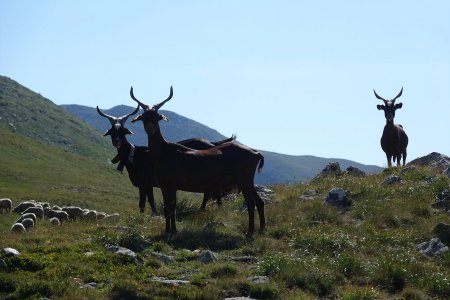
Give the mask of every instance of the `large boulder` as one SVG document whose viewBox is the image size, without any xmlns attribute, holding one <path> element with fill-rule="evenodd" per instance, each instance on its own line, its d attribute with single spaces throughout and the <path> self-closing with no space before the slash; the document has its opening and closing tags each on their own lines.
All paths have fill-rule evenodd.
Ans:
<svg viewBox="0 0 450 300">
<path fill-rule="evenodd" d="M 347 192 L 344 189 L 340 188 L 334 188 L 330 190 L 324 203 L 330 205 L 340 208 L 344 209 L 348 208 L 351 204 L 351 199 L 347 196 Z"/>
<path fill-rule="evenodd" d="M 448 251 L 450 249 L 442 243 L 439 238 L 434 238 L 429 241 L 424 242 L 417 245 L 418 248 L 421 253 L 425 256 L 429 258 L 432 258 L 441 254 Z"/>
<path fill-rule="evenodd" d="M 446 156 L 446 155 L 435 152 L 433 152 L 427 155 L 416 159 L 407 164 L 409 165 L 413 165 L 426 166 L 436 168 L 442 171 L 443 171 L 450 167 L 450 157 Z"/>
</svg>

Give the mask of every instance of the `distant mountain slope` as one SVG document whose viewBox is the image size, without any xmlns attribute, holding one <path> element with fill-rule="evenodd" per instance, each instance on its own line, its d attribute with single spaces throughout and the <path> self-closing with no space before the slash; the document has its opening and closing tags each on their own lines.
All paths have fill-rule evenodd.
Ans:
<svg viewBox="0 0 450 300">
<path fill-rule="evenodd" d="M 225 137 L 216 131 L 200 123 L 169 111 L 160 110 L 162 114 L 169 118 L 170 122 L 160 122 L 161 130 L 167 140 L 174 142 L 195 137 L 200 137 L 214 141 L 224 139 Z M 78 105 L 61 105 L 62 108 L 72 113 L 79 118 L 103 133 L 111 126 L 107 119 L 100 116 L 97 112 L 95 108 Z M 147 145 L 147 135 L 144 131 L 141 123 L 132 124 L 131 121 L 133 117 L 130 117 L 126 125 L 134 134 L 128 137 L 130 141 L 138 145 Z M 99 108 L 106 113 L 115 116 L 122 116 L 132 112 L 135 108 L 123 105 L 119 105 L 109 109 L 105 109 Z M 138 114 L 143 112 L 141 110 Z M 109 137 L 107 140 L 110 141 Z"/>
<path fill-rule="evenodd" d="M 383 169 L 377 166 L 364 165 L 356 162 L 335 158 L 323 158 L 312 156 L 294 156 L 264 151 L 261 151 L 265 158 L 265 165 L 262 173 L 256 175 L 256 182 L 265 184 L 272 183 L 291 183 L 310 180 L 322 170 L 324 166 L 330 162 L 339 162 L 342 168 L 346 168 L 349 166 L 354 166 L 368 173 L 376 173 Z M 162 111 L 170 120 L 170 122 L 160 122 L 163 134 L 168 141 L 177 141 L 194 137 L 206 138 L 212 140 L 218 140 L 226 138 L 216 131 L 202 124 L 169 111 Z M 98 115 L 95 108 L 77 105 L 62 105 L 61 107 L 77 116 L 103 133 L 110 125 L 106 119 Z M 142 123 L 132 124 L 129 122 L 126 126 L 136 134 L 130 137 L 130 141 L 139 145 L 147 145 L 147 136 L 142 127 Z M 107 109 L 102 110 L 106 113 L 116 116 L 121 116 L 130 112 L 135 108 L 122 105 Z"/>
<path fill-rule="evenodd" d="M 21 85 L 8 77 L 0 76 L 0 126 L 14 132 L 63 149 L 70 152 L 80 154 L 98 160 L 106 161 L 106 157 L 111 157 L 111 154 L 115 152 L 106 140 L 100 136 L 96 130 L 70 113 L 64 110 L 49 100 Z"/>
</svg>

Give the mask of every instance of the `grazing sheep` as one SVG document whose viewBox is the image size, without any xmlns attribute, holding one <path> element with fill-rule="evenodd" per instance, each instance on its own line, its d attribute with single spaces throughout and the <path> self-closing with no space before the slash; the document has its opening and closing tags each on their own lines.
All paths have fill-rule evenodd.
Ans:
<svg viewBox="0 0 450 300">
<path fill-rule="evenodd" d="M 26 229 L 27 231 L 29 228 L 33 228 L 35 227 L 35 223 L 34 223 L 33 219 L 29 218 L 26 218 L 21 222 L 22 224 Z"/>
<path fill-rule="evenodd" d="M 62 211 L 64 211 L 69 215 L 70 219 L 81 219 L 83 216 L 84 211 L 80 207 L 70 206 L 68 207 L 64 207 L 63 206 Z"/>
<path fill-rule="evenodd" d="M 23 219 L 29 218 L 33 220 L 36 225 L 37 221 L 37 218 L 35 214 L 33 213 L 28 213 L 21 215 L 21 217 L 14 223 L 21 223 Z"/>
<path fill-rule="evenodd" d="M 65 221 L 69 221 L 69 215 L 67 212 L 59 210 L 54 210 L 49 208 L 45 208 L 47 209 L 44 209 L 46 218 L 49 219 L 56 217 L 61 223 Z"/>
<path fill-rule="evenodd" d="M 36 206 L 34 207 L 30 207 L 25 210 L 22 214 L 29 213 L 33 213 L 38 217 L 42 219 L 44 218 L 44 210 L 42 206 Z"/>
<path fill-rule="evenodd" d="M 62 225 L 61 224 L 60 220 L 56 217 L 51 217 L 53 218 L 49 219 L 49 222 L 53 225 L 58 226 Z"/>
<path fill-rule="evenodd" d="M 26 230 L 23 224 L 21 223 L 16 223 L 14 224 L 13 224 L 10 231 L 13 233 L 22 233 L 26 232 Z"/>
<path fill-rule="evenodd" d="M 42 206 L 44 208 L 50 207 L 50 204 L 47 202 L 38 202 L 38 205 Z"/>
<path fill-rule="evenodd" d="M 97 220 L 97 212 L 94 210 L 86 210 L 83 214 L 83 219 L 91 221 L 93 221 Z"/>
<path fill-rule="evenodd" d="M 97 220 L 101 220 L 105 218 L 107 215 L 105 212 L 97 212 L 96 216 Z"/>
<path fill-rule="evenodd" d="M 51 209 L 56 211 L 60 211 L 63 209 L 61 207 L 57 205 L 53 205 Z"/>
<path fill-rule="evenodd" d="M 12 202 L 11 200 L 7 198 L 2 198 L 4 199 L 0 199 L 0 212 L 3 212 L 4 210 L 10 212 L 12 206 Z"/>
<path fill-rule="evenodd" d="M 114 213 L 116 214 L 107 215 L 102 219 L 100 220 L 103 222 L 108 222 L 112 223 L 116 222 L 120 220 L 120 215 L 118 213 Z"/>
<path fill-rule="evenodd" d="M 25 210 L 30 207 L 34 207 L 38 204 L 33 200 L 29 201 L 26 201 L 22 202 L 13 209 L 13 212 L 21 213 L 25 211 Z"/>
</svg>

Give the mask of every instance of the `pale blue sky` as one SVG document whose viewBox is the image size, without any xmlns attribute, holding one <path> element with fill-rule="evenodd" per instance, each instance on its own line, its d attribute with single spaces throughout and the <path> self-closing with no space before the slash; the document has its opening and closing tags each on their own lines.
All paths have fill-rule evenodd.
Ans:
<svg viewBox="0 0 450 300">
<path fill-rule="evenodd" d="M 436 151 L 450 155 L 450 1 L 374 1 L 211 1 L 44 1 L 0 0 L 0 74 L 13 79 L 59 104 L 77 104 L 107 108 L 121 104 L 134 105 L 128 94 L 130 86 L 134 86 L 136 96 L 150 105 L 167 97 L 170 85 L 174 86 L 174 97 L 164 108 L 193 119 L 213 128 L 225 135 L 237 134 L 239 140 L 254 148 L 288 154 L 346 158 L 369 164 L 387 165 L 379 143 L 385 121 L 383 113 L 375 108 L 381 102 L 374 97 L 372 89 L 385 98 L 394 97 L 403 85 L 403 108 L 397 112 L 395 121 L 402 124 L 410 138 L 408 160 Z"/>
</svg>

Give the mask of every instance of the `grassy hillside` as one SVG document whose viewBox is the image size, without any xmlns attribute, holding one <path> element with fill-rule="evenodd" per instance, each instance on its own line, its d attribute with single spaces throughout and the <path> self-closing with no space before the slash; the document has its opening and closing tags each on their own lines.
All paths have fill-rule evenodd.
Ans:
<svg viewBox="0 0 450 300">
<path fill-rule="evenodd" d="M 178 225 L 179 233 L 168 240 L 163 234 L 164 222 L 160 217 L 139 214 L 134 210 L 125 210 L 117 224 L 70 222 L 60 227 L 52 227 L 41 220 L 35 229 L 20 235 L 8 233 L 9 227 L 17 214 L 0 214 L 0 248 L 12 247 L 22 252 L 17 258 L 0 256 L 8 266 L 8 270 L 0 270 L 0 298 L 19 299 L 44 296 L 53 299 L 180 299 L 222 299 L 228 297 L 248 296 L 259 299 L 445 299 L 450 293 L 450 252 L 445 253 L 433 259 L 424 258 L 415 246 L 434 237 L 433 227 L 440 222 L 450 223 L 450 216 L 446 211 L 431 209 L 435 196 L 450 188 L 450 179 L 431 169 L 420 167 L 402 174 L 403 182 L 392 185 L 382 184 L 390 174 L 399 175 L 402 169 L 393 169 L 364 178 L 346 177 L 319 179 L 308 185 L 272 186 L 276 194 L 266 203 L 267 231 L 250 239 L 246 238 L 247 214 L 238 212 L 243 198 L 226 201 L 221 208 L 211 205 L 204 214 L 193 209 L 199 204 L 198 199 L 182 195 L 179 199 L 178 209 L 184 212 L 184 218 Z M 116 183 L 96 188 L 90 183 L 81 183 L 91 194 L 89 201 L 106 210 L 111 206 L 102 202 L 106 194 L 111 199 L 120 199 L 122 191 L 115 189 Z M 328 192 L 332 187 L 341 187 L 349 192 L 354 204 L 347 212 L 322 204 Z M 108 244 L 119 245 L 137 251 L 137 260 L 110 253 L 104 247 Z M 220 261 L 204 264 L 197 260 L 197 249 L 209 249 L 215 252 Z M 155 282 L 159 278 L 185 281 L 182 285 L 176 286 Z M 316 190 L 315 200 L 302 200 L 301 195 L 308 190 Z M 153 252 L 173 256 L 173 262 L 163 262 Z M 107 168 L 94 174 L 106 177 L 112 171 Z M 266 276 L 263 283 L 254 282 L 253 276 Z M 213 221 L 219 225 L 205 227 Z"/>
<path fill-rule="evenodd" d="M 94 209 L 101 208 L 111 210 L 117 210 L 130 205 L 137 207 L 137 192 L 128 179 L 126 173 L 122 175 L 114 170 L 114 166 L 104 162 L 97 162 L 85 157 L 54 147 L 36 141 L 0 127 L 0 163 L 1 167 L 0 178 L 0 198 L 7 197 L 16 201 L 34 199 L 40 201 L 48 201 L 55 204 L 64 205 L 81 205 L 85 207 Z"/>
<path fill-rule="evenodd" d="M 262 173 L 256 175 L 255 179 L 257 183 L 267 184 L 282 183 L 293 183 L 307 181 L 313 178 L 316 174 L 320 172 L 325 165 L 331 162 L 339 162 L 343 169 L 352 166 L 356 167 L 368 173 L 373 173 L 380 172 L 382 169 L 378 166 L 366 165 L 347 160 L 335 158 L 324 158 L 306 155 L 298 156 L 287 155 L 265 151 L 261 151 L 265 157 L 265 166 Z M 177 141 L 194 137 L 199 137 L 211 140 L 218 140 L 226 138 L 214 130 L 204 125 L 169 111 L 162 111 L 170 120 L 170 122 L 161 122 L 161 129 L 166 139 L 170 141 Z M 77 105 L 63 105 L 62 107 L 80 118 L 103 133 L 110 126 L 108 121 L 97 114 L 95 108 Z M 142 123 L 131 124 L 129 121 L 126 126 L 135 133 L 129 137 L 130 141 L 138 145 L 147 145 L 147 136 L 142 127 Z M 104 111 L 109 114 L 116 116 L 121 116 L 133 111 L 132 107 L 122 105 Z"/>
<path fill-rule="evenodd" d="M 17 83 L 7 77 L 0 76 L 0 127 L 4 128 L 17 133 L 65 150 L 95 159 L 104 161 L 108 157 L 114 152 L 108 140 L 104 138 L 93 128 L 59 107 L 49 100 Z"/>
</svg>

